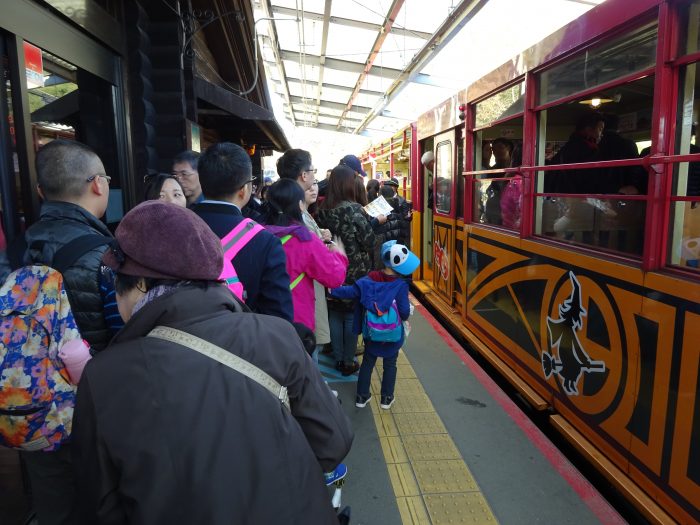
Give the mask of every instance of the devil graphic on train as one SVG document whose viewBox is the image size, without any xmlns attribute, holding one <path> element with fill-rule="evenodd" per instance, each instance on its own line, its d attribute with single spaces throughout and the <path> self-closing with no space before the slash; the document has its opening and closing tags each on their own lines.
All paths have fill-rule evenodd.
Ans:
<svg viewBox="0 0 700 525">
<path fill-rule="evenodd" d="M 583 347 L 578 337 L 578 332 L 583 328 L 583 318 L 587 313 L 582 303 L 581 294 L 581 286 L 573 272 L 569 272 L 572 289 L 571 296 L 558 306 L 559 319 L 546 318 L 549 336 L 550 353 L 545 350 L 542 354 L 542 366 L 546 380 L 553 374 L 559 376 L 564 392 L 570 396 L 579 394 L 578 383 L 583 372 L 605 372 L 605 362 L 592 360 Z"/>
</svg>

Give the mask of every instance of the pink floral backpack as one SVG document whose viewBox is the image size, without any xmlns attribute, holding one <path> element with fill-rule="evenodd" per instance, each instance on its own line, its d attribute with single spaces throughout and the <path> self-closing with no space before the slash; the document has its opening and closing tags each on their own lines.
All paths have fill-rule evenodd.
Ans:
<svg viewBox="0 0 700 525">
<path fill-rule="evenodd" d="M 81 338 L 64 289 L 62 274 L 48 266 L 24 266 L 10 274 L 0 289 L 0 445 L 26 451 L 55 450 L 70 436 L 76 388 L 71 382 L 65 366 L 58 355 L 60 348 L 66 341 Z"/>
</svg>

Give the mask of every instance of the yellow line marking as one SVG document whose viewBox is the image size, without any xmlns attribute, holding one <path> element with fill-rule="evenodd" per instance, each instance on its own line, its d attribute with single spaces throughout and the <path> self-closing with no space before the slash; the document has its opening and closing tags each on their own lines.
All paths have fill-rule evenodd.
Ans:
<svg viewBox="0 0 700 525">
<path fill-rule="evenodd" d="M 396 400 L 390 411 L 379 408 L 382 369 L 377 365 L 371 381 L 372 398 L 370 405 L 402 521 L 406 525 L 446 525 L 451 523 L 492 524 L 497 521 L 466 464 L 424 390 L 405 354 L 400 351 L 397 379 L 395 391 Z"/>
</svg>

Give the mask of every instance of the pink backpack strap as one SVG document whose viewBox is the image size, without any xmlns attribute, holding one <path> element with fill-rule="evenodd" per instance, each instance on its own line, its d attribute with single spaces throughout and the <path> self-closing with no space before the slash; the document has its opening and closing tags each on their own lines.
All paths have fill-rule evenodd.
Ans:
<svg viewBox="0 0 700 525">
<path fill-rule="evenodd" d="M 248 218 L 244 218 L 238 225 L 221 240 L 225 258 L 231 261 L 249 241 L 263 229 L 263 226 Z"/>
</svg>

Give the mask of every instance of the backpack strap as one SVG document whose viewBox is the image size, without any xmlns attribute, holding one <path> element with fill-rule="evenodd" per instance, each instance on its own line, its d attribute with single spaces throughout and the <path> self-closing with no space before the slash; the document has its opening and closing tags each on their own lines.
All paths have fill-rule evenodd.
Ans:
<svg viewBox="0 0 700 525">
<path fill-rule="evenodd" d="M 218 362 L 238 372 L 267 389 L 271 393 L 288 409 L 290 409 L 287 387 L 282 386 L 268 374 L 248 361 L 210 342 L 185 332 L 167 326 L 156 326 L 147 336 L 165 340 L 189 348 Z"/>
<path fill-rule="evenodd" d="M 224 251 L 224 255 L 228 260 L 233 260 L 240 251 L 259 232 L 265 228 L 249 218 L 244 218 L 240 223 L 229 232 L 226 236 L 221 239 L 221 243 Z"/>
<path fill-rule="evenodd" d="M 299 283 L 303 280 L 306 275 L 305 272 L 303 272 L 297 276 L 290 284 L 290 288 L 289 286 L 290 291 L 294 290 Z M 286 244 L 292 237 L 292 235 L 287 235 L 279 239 L 280 240 L 282 245 Z"/>
<path fill-rule="evenodd" d="M 62 273 L 69 268 L 81 257 L 91 250 L 100 246 L 108 244 L 112 242 L 113 238 L 99 234 L 88 234 L 78 237 L 70 241 L 55 252 L 52 262 L 51 267 Z"/>
</svg>

